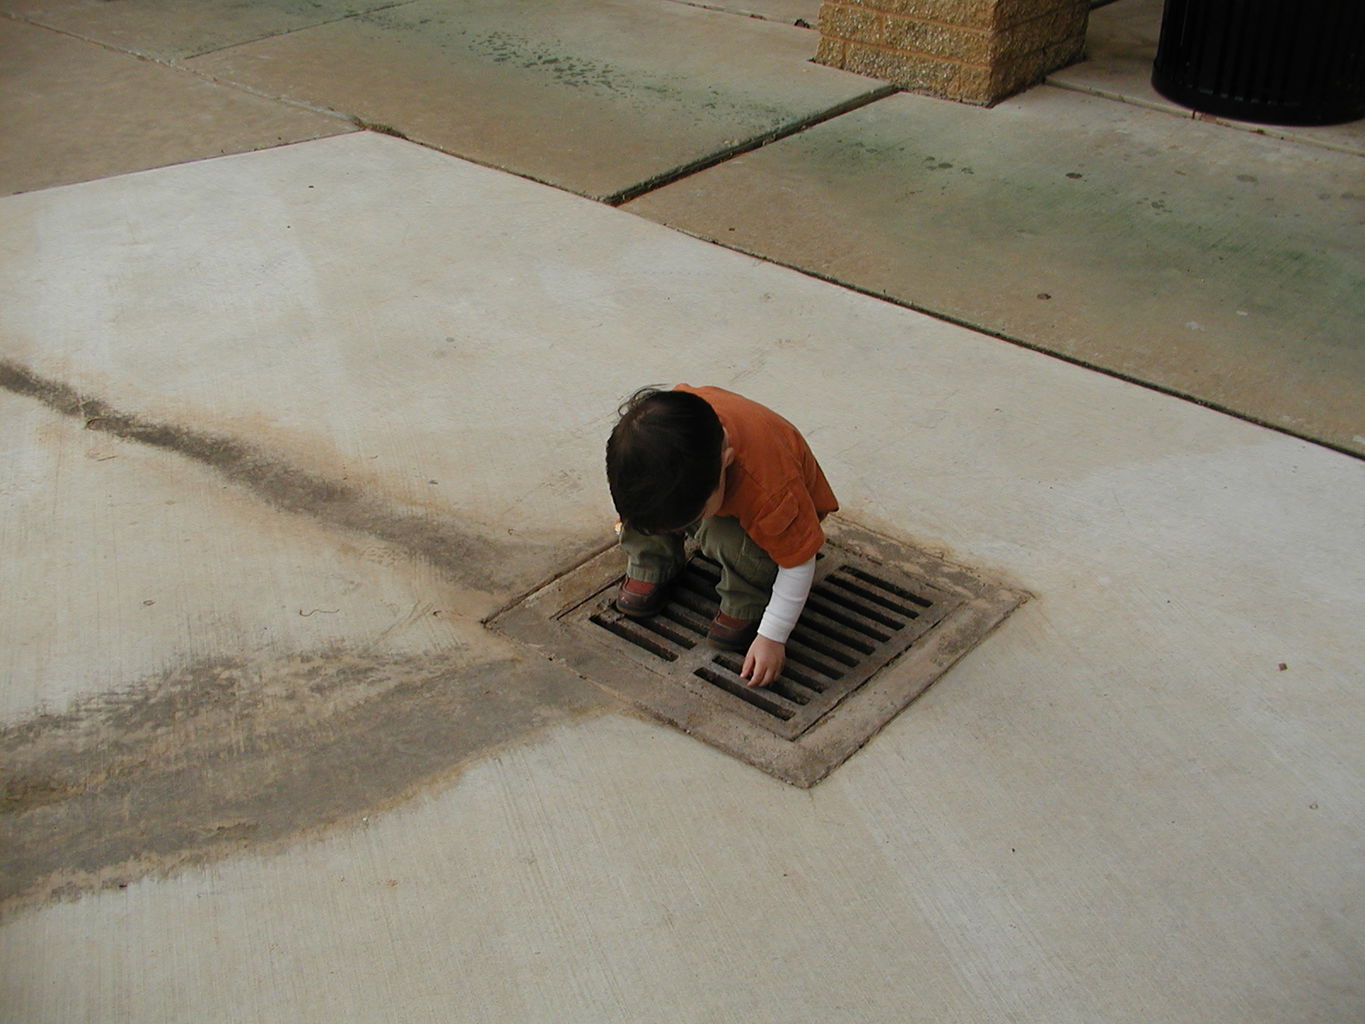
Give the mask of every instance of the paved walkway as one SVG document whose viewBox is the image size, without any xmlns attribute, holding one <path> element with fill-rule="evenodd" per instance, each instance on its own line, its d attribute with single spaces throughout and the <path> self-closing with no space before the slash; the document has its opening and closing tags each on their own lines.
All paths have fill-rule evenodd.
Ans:
<svg viewBox="0 0 1365 1024">
<path fill-rule="evenodd" d="M 513 20 L 500 5 L 201 5 L 6 1 L 6 135 L 34 140 L 0 161 L 0 385 L 5 615 L 0 627 L 0 725 L 6 777 L 0 825 L 0 1019 L 7 1021 L 1319 1021 L 1359 1020 L 1365 945 L 1360 685 L 1365 467 L 1354 455 L 1260 426 L 1290 407 L 1236 417 L 973 330 L 962 310 L 923 312 L 818 278 L 841 273 L 788 252 L 763 261 L 669 227 L 709 189 L 719 218 L 760 172 L 795 220 L 829 224 L 857 209 L 826 204 L 795 157 L 846 131 L 848 167 L 927 161 L 909 138 L 896 153 L 858 147 L 907 123 L 972 151 L 935 153 L 931 192 L 964 211 L 994 188 L 996 224 L 1030 216 L 1047 248 L 1060 245 L 1037 192 L 1004 189 L 1010 162 L 968 142 L 983 129 L 1004 153 L 1037 128 L 1057 147 L 1157 129 L 1204 203 L 1228 154 L 1255 145 L 1257 186 L 1291 158 L 1324 180 L 1352 162 L 1352 129 L 1285 141 L 1050 85 L 988 112 L 881 93 L 879 84 L 806 64 L 814 5 L 749 4 L 763 19 L 670 1 L 547 6 Z M 1022 586 L 1034 599 L 817 789 L 799 792 L 623 708 L 559 664 L 488 633 L 480 621 L 610 540 L 600 449 L 618 400 L 642 382 L 682 379 L 729 385 L 775 405 L 809 435 L 851 520 Z M 1057 151 L 1061 182 L 1112 215 L 1116 165 L 1099 147 Z M 703 158 L 866 100 L 857 110 L 617 206 L 608 202 Z M 1076 326 L 1100 314 L 1050 279 L 1025 298 Z M 1227 371 L 1285 375 L 1270 341 Z M 1109 282 L 1117 314 L 1144 316 L 1152 300 Z M 973 250 L 1019 279 L 1056 270 Z M 1230 278 L 1218 277 L 1198 322 L 1216 326 Z M 1246 313 L 1289 324 L 1283 290 Z M 1301 233 L 1336 253 L 1332 219 Z M 1093 109 L 1067 134 L 1049 111 Z M 1173 272 L 1171 305 L 1200 297 Z M 707 70 L 724 45 L 750 58 Z M 724 219 L 686 231 L 730 235 Z"/>
<path fill-rule="evenodd" d="M 1365 320 L 1365 124 L 1289 131 L 1191 120 L 1147 84 L 1160 16 L 1158 0 L 1123 0 L 1094 12 L 1088 61 L 990 112 L 889 93 L 886 85 L 812 64 L 817 0 L 702 5 L 665 0 L 519 5 L 421 0 L 398 3 L 109 4 L 99 0 L 6 0 L 0 38 L 6 56 L 0 191 L 19 191 L 370 127 L 607 202 L 690 233 L 1347 451 L 1364 454 Z"/>
</svg>

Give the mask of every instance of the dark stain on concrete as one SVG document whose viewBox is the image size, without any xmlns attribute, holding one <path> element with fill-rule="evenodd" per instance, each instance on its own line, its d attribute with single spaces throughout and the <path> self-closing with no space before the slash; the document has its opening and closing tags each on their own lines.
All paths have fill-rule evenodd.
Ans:
<svg viewBox="0 0 1365 1024">
<path fill-rule="evenodd" d="M 37 400 L 62 414 L 83 420 L 85 428 L 161 449 L 202 463 L 278 510 L 311 517 L 330 526 L 375 537 L 431 564 L 449 578 L 477 590 L 492 591 L 508 585 L 509 565 L 525 562 L 530 545 L 522 539 L 514 543 L 463 529 L 452 518 L 398 508 L 345 483 L 306 470 L 248 442 L 176 424 L 157 422 L 118 410 L 101 399 L 81 393 L 64 383 L 45 378 L 14 362 L 0 358 L 0 388 Z"/>
<path fill-rule="evenodd" d="M 324 826 L 351 822 L 397 802 L 488 752 L 544 727 L 602 710 L 601 693 L 564 668 L 512 657 L 476 665 L 458 665 L 459 655 L 382 655 L 335 648 L 268 661 L 224 657 L 172 668 L 123 692 L 101 695 L 64 714 L 45 716 L 0 731 L 0 911 L 98 889 L 120 888 L 139 878 L 246 850 L 268 850 Z"/>
<path fill-rule="evenodd" d="M 71 709 L 0 729 L 0 911 L 94 889 L 124 887 L 137 878 L 246 849 L 267 850 L 312 829 L 350 821 L 398 801 L 480 755 L 543 727 L 603 708 L 601 693 L 568 670 L 535 658 L 529 665 L 492 638 L 477 656 L 462 646 L 414 655 L 342 647 L 271 657 L 222 657 L 176 666 L 121 691 L 104 693 Z M 31 398 L 93 429 L 202 463 L 277 510 L 311 517 L 328 525 L 376 537 L 431 564 L 460 585 L 492 595 L 530 583 L 520 578 L 567 553 L 527 542 L 489 539 L 445 517 L 395 508 L 353 486 L 307 471 L 242 440 L 141 417 L 0 358 L 0 389 Z"/>
<path fill-rule="evenodd" d="M 545 73 L 557 84 L 571 88 L 586 88 L 609 93 L 619 93 L 634 82 L 614 65 L 566 53 L 562 48 L 549 46 L 508 32 L 496 31 L 470 38 L 469 51 L 500 64 L 509 64 L 523 70 Z"/>
<path fill-rule="evenodd" d="M 576 94 L 607 102 L 594 116 L 624 109 L 654 117 L 662 110 L 672 118 L 688 119 L 694 124 L 709 123 L 718 118 L 728 122 L 735 133 L 771 130 L 800 115 L 775 97 L 764 98 L 741 89 L 717 87 L 714 77 L 706 74 L 661 74 L 632 60 L 627 52 L 621 62 L 612 57 L 609 37 L 597 44 L 559 37 L 551 19 L 536 15 L 520 27 L 541 31 L 535 37 L 502 28 L 505 17 L 448 12 L 427 18 L 403 4 L 360 14 L 356 20 L 390 34 L 418 34 L 424 44 L 437 47 L 454 65 L 491 64 L 526 83 L 544 86 L 576 105 L 581 101 Z M 601 49 L 609 52 L 584 52 Z"/>
</svg>

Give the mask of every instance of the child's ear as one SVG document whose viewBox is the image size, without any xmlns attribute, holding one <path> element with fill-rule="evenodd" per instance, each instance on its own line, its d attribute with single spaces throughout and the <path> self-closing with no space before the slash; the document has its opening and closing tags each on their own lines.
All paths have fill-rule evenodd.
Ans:
<svg viewBox="0 0 1365 1024">
<path fill-rule="evenodd" d="M 724 435 L 722 454 L 722 468 L 728 468 L 732 463 L 734 459 L 734 451 L 729 442 L 728 434 Z"/>
</svg>

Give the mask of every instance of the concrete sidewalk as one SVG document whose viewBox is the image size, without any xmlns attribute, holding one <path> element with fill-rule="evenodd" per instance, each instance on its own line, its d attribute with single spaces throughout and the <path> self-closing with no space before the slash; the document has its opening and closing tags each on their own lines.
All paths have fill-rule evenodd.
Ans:
<svg viewBox="0 0 1365 1024">
<path fill-rule="evenodd" d="M 404 3 L 150 2 L 111 5 L 100 0 L 3 0 L 0 125 L 13 143 L 0 158 L 0 191 L 18 191 L 374 126 L 446 152 L 613 203 L 639 198 L 629 209 L 701 237 L 1352 453 L 1364 454 L 1365 322 L 1365 124 L 1283 130 L 1216 120 L 1197 122 L 1148 85 L 1160 16 L 1160 0 L 1122 0 L 1093 11 L 1086 61 L 990 111 L 897 95 L 883 83 L 812 64 L 817 0 L 698 4 L 676 0 L 625 0 L 519 5 L 481 0 L 410 0 Z"/>
<path fill-rule="evenodd" d="M 1359 459 L 683 234 L 644 217 L 313 111 L 292 145 L 9 195 L 0 201 L 5 616 L 0 628 L 4 765 L 0 1019 L 7 1021 L 777 1021 L 1338 1022 L 1365 1019 L 1361 699 L 1365 470 Z M 480 620 L 610 542 L 600 451 L 618 400 L 642 382 L 717 382 L 771 403 L 806 431 L 850 520 L 1024 587 L 1035 597 L 817 789 L 797 791 L 620 706 L 557 662 L 488 633 Z M 160 21 L 158 74 L 262 29 Z M 133 8 L 32 0 L 12 28 L 65 16 L 108 37 Z"/>
</svg>

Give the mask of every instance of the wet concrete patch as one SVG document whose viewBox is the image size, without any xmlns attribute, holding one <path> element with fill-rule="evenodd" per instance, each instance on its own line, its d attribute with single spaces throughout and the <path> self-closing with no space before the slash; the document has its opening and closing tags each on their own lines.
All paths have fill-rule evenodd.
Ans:
<svg viewBox="0 0 1365 1024">
<path fill-rule="evenodd" d="M 339 111 L 391 128 L 422 144 L 597 198 L 606 198 L 741 143 L 805 121 L 885 87 L 880 83 L 813 64 L 813 32 L 749 17 L 733 17 L 673 2 L 497 5 L 417 1 L 189 60 L 185 66 L 268 95 Z M 433 105 L 433 93 L 447 98 Z"/>
<path fill-rule="evenodd" d="M 359 820 L 450 774 L 471 759 L 543 728 L 603 709 L 603 697 L 567 670 L 509 656 L 481 663 L 447 652 L 400 656 L 339 647 L 266 660 L 228 655 L 177 666 L 119 692 L 104 694 L 60 715 L 44 715 L 0 731 L 0 910 L 98 889 L 123 887 L 140 877 L 248 849 L 265 849 L 320 827 Z"/>
<path fill-rule="evenodd" d="M 743 17 L 758 18 L 815 30 L 819 15 L 820 0 L 672 0 L 676 2 Z"/>
<path fill-rule="evenodd" d="M 327 22 L 382 7 L 393 6 L 394 0 L 198 0 L 189 5 L 173 0 L 140 0 L 136 3 L 111 3 L 106 0 L 7 0 L 6 10 L 19 17 L 112 47 L 161 60 L 174 60 Z"/>
<path fill-rule="evenodd" d="M 0 194 L 10 194 L 354 131 L 352 123 L 315 111 L 303 110 L 210 83 L 186 72 L 87 43 L 47 29 L 0 17 L 0 122 L 4 123 L 5 145 L 0 148 Z M 129 5 L 101 4 L 105 10 Z"/>
<path fill-rule="evenodd" d="M 1305 153 L 1287 144 L 1045 87 L 988 111 L 956 108 L 913 95 L 886 99 L 657 191 L 625 206 L 642 216 L 844 284 L 1356 453 L 1365 451 L 1358 394 L 1365 377 L 1365 347 L 1358 325 L 1365 317 L 1365 266 L 1357 240 L 1365 218 L 1357 187 L 1359 158 L 1326 150 Z"/>
</svg>

